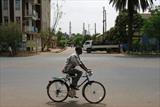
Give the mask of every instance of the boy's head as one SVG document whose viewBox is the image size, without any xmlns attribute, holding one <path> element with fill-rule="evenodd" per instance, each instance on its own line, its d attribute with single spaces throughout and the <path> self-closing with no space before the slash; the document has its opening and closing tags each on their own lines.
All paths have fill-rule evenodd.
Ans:
<svg viewBox="0 0 160 107">
<path fill-rule="evenodd" d="M 75 48 L 75 50 L 78 55 L 82 54 L 82 48 L 78 46 L 78 47 Z"/>
</svg>

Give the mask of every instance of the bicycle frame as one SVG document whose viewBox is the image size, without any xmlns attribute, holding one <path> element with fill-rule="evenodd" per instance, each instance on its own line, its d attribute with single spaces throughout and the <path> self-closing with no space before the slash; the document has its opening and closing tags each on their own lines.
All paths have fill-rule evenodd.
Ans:
<svg viewBox="0 0 160 107">
<path fill-rule="evenodd" d="M 86 73 L 86 75 L 81 77 L 81 78 L 84 77 L 85 78 L 86 76 L 86 79 L 84 81 L 77 85 L 78 89 L 80 87 L 85 83 L 86 83 L 87 80 L 89 82 L 90 81 L 88 75 Z"/>
<path fill-rule="evenodd" d="M 89 83 L 90 80 L 88 74 L 86 73 L 85 75 L 80 78 L 85 78 L 87 79 L 83 80 L 83 82 L 82 82 L 76 86 L 78 87 L 78 88 L 82 86 L 82 85 L 88 81 Z M 70 85 L 71 84 L 70 79 L 71 78 L 75 76 L 70 76 L 67 74 L 68 75 L 64 78 L 63 79 L 67 84 L 68 80 Z"/>
</svg>

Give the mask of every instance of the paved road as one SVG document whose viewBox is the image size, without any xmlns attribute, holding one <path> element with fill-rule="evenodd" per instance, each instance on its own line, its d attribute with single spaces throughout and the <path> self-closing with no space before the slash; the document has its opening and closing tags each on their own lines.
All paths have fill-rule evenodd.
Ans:
<svg viewBox="0 0 160 107">
<path fill-rule="evenodd" d="M 102 82 L 105 86 L 107 91 L 107 95 L 103 102 L 99 104 L 95 105 L 87 103 L 82 96 L 80 90 L 78 93 L 79 99 L 72 99 L 68 98 L 65 102 L 61 103 L 55 103 L 51 102 L 46 93 L 46 86 L 51 77 L 56 76 L 63 76 L 60 71 L 63 66 L 64 66 L 66 57 L 74 51 L 71 47 L 65 51 L 61 53 L 55 53 L 43 54 L 35 56 L 27 57 L 16 57 L 12 58 L 2 57 L 0 59 L 0 107 L 159 107 L 160 105 L 160 58 L 154 57 L 131 57 L 122 55 L 118 55 L 104 54 L 99 52 L 95 53 L 88 54 L 84 53 L 82 56 L 82 59 L 86 65 L 94 71 L 93 79 Z"/>
</svg>

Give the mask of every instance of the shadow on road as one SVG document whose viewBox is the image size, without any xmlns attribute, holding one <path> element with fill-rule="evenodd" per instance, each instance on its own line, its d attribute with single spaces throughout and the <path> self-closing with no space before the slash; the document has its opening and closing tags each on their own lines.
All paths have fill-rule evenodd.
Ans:
<svg viewBox="0 0 160 107">
<path fill-rule="evenodd" d="M 81 104 L 77 102 L 79 101 L 70 101 L 66 102 L 59 102 L 61 103 L 53 102 L 47 102 L 48 105 L 55 107 L 107 107 L 107 105 L 102 103 L 96 104 L 87 103 L 83 103 Z"/>
</svg>

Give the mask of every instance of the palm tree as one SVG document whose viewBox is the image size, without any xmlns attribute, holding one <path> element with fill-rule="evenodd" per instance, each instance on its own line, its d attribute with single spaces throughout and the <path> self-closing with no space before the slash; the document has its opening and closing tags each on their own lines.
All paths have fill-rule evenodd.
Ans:
<svg viewBox="0 0 160 107">
<path fill-rule="evenodd" d="M 129 53 L 132 48 L 132 40 L 133 32 L 132 28 L 133 22 L 133 17 L 134 11 L 142 9 L 144 11 L 151 5 L 153 4 L 153 0 L 110 0 L 109 4 L 110 3 L 111 4 L 112 2 L 112 7 L 113 5 L 116 9 L 117 10 L 121 11 L 125 9 L 127 6 L 128 12 L 128 19 L 129 17 L 128 24 L 128 51 Z"/>
</svg>

